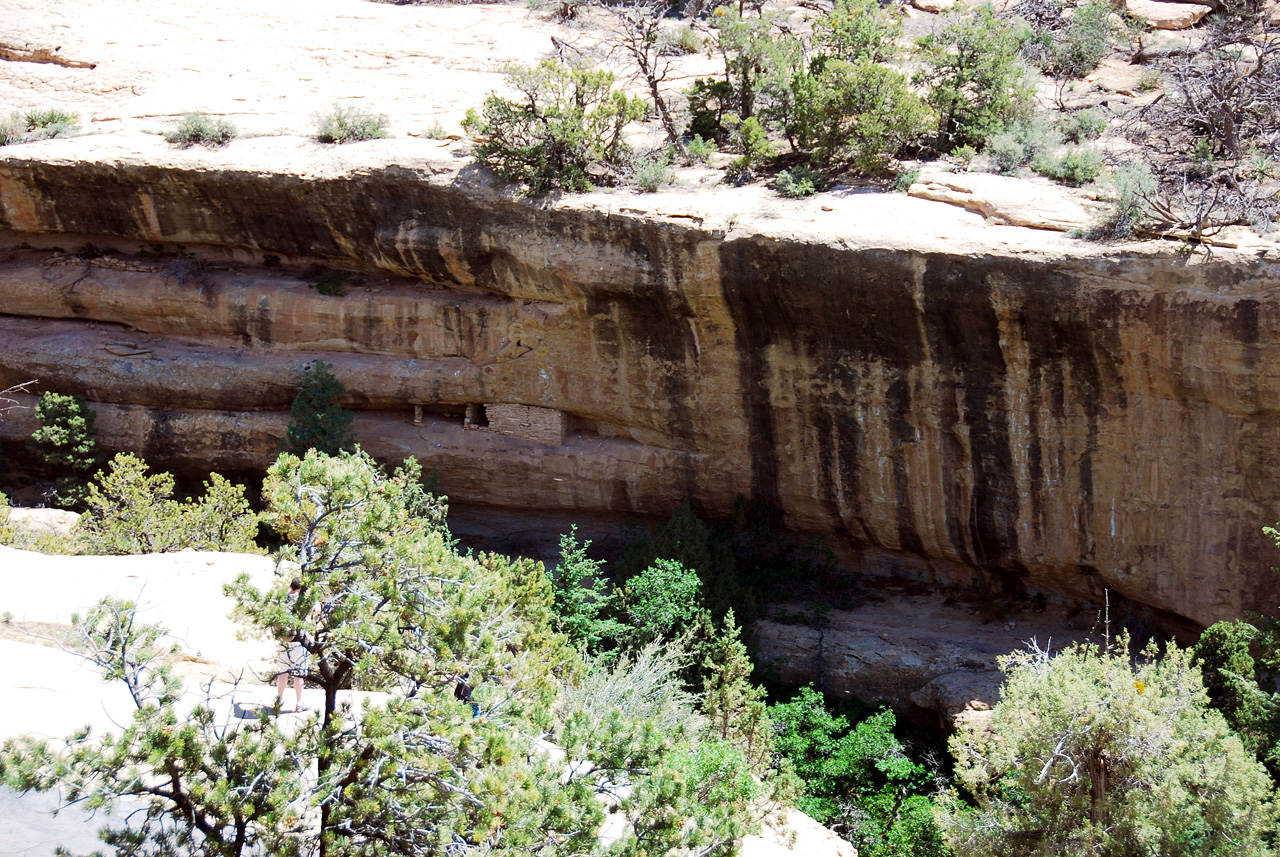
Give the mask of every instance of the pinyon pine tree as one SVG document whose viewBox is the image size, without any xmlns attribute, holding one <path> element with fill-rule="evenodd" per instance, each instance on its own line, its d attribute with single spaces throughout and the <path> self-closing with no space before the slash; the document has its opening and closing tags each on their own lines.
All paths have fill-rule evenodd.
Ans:
<svg viewBox="0 0 1280 857">
<path fill-rule="evenodd" d="M 460 555 L 443 523 L 443 503 L 423 492 L 420 470 L 412 460 L 388 477 L 362 452 L 331 457 L 312 450 L 304 458 L 282 454 L 263 484 L 269 520 L 289 546 L 285 555 L 295 563 L 264 590 L 244 576 L 228 587 L 239 618 L 265 636 L 295 628 L 312 659 L 307 679 L 324 694 L 321 709 L 282 728 L 268 715 L 243 720 L 217 716 L 212 700 L 184 704 L 180 685 L 161 664 L 160 632 L 135 621 L 133 605 L 105 602 L 79 624 L 89 651 L 109 679 L 124 680 L 138 709 L 118 735 L 96 736 L 85 730 L 60 743 L 31 737 L 8 740 L 0 751 L 0 777 L 17 790 L 65 788 L 68 799 L 106 808 L 123 798 L 142 799 L 147 809 L 126 828 L 105 835 L 119 855 L 241 857 L 251 854 L 380 857 L 442 855 L 582 855 L 598 852 L 605 796 L 615 797 L 625 832 L 611 850 L 617 855 L 664 855 L 681 846 L 701 855 L 727 854 L 752 824 L 756 784 L 737 763 L 741 753 L 726 745 L 693 746 L 690 711 L 661 724 L 651 712 L 617 710 L 611 698 L 595 715 L 556 699 L 585 671 L 572 648 L 553 629 L 553 594 L 543 571 L 530 563 Z M 465 676 L 478 712 L 455 699 L 454 687 Z M 290 576 L 301 578 L 302 592 L 292 605 L 285 594 Z M 537 741 L 548 733 L 568 751 L 568 760 Z"/>
</svg>

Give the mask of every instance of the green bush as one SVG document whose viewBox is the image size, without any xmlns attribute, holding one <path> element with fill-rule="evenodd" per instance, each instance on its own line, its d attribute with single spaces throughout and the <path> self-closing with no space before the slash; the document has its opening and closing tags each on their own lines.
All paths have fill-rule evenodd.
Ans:
<svg viewBox="0 0 1280 857">
<path fill-rule="evenodd" d="M 870 62 L 885 63 L 893 61 L 898 53 L 897 43 L 902 34 L 901 17 L 875 0 L 835 0 L 831 11 L 816 19 L 813 24 L 814 44 L 822 56 L 853 63 L 865 60 Z"/>
<path fill-rule="evenodd" d="M 29 110 L 25 115 L 26 137 L 28 141 L 44 140 L 62 136 L 66 136 L 79 129 L 80 120 L 78 114 L 54 108 Z"/>
<path fill-rule="evenodd" d="M 1069 142 L 1082 143 L 1096 139 L 1101 136 L 1106 127 L 1107 121 L 1104 115 L 1100 111 L 1090 108 L 1086 108 L 1067 113 L 1060 117 L 1058 125 L 1063 138 Z"/>
<path fill-rule="evenodd" d="M 991 160 L 994 167 L 1001 173 L 1010 174 L 1046 156 L 1061 143 L 1061 138 L 1056 128 L 1048 122 L 1041 113 L 1026 119 L 1010 123 L 1004 130 L 989 137 L 983 151 Z"/>
<path fill-rule="evenodd" d="M 1102 156 L 1096 150 L 1074 147 L 1059 156 L 1041 155 L 1033 160 L 1032 167 L 1035 171 L 1060 183 L 1073 187 L 1080 187 L 1093 181 L 1100 175 L 1103 164 Z"/>
<path fill-rule="evenodd" d="M 686 146 L 686 153 L 691 161 L 698 163 L 704 163 L 709 160 L 710 156 L 719 150 L 714 140 L 705 140 L 700 136 L 695 134 Z"/>
<path fill-rule="evenodd" d="M 859 857 L 942 857 L 947 853 L 933 820 L 934 805 L 928 794 L 933 790 L 933 777 L 927 768 L 909 757 L 904 746 L 895 736 L 896 718 L 887 708 L 852 726 L 845 715 L 833 714 L 820 694 L 811 687 L 802 688 L 791 701 L 771 706 L 767 710 L 777 732 L 776 750 L 793 765 L 804 790 L 796 806 L 820 822 L 841 829 L 843 836 L 857 846 Z"/>
<path fill-rule="evenodd" d="M 55 108 L 29 110 L 25 113 L 14 111 L 6 118 L 0 118 L 0 146 L 28 142 L 32 142 L 70 135 L 79 129 L 80 120 L 77 114 Z"/>
<path fill-rule="evenodd" d="M 422 131 L 422 136 L 434 140 L 444 140 L 449 136 L 447 131 L 443 125 L 439 120 L 434 120 Z"/>
<path fill-rule="evenodd" d="M 322 270 L 309 285 L 324 296 L 340 297 L 346 296 L 346 286 L 356 287 L 365 285 L 366 281 L 362 276 L 348 272 L 334 269 Z"/>
<path fill-rule="evenodd" d="M 1030 115 L 1034 106 L 1034 91 L 1027 68 L 1019 56 L 1020 43 L 1017 31 L 1009 24 L 997 18 L 988 6 L 971 10 L 956 9 L 941 17 L 937 31 L 918 40 L 922 66 L 915 78 L 916 84 L 926 87 L 926 99 L 936 112 L 938 120 L 935 147 L 938 151 L 949 152 L 966 145 L 979 147 L 1013 121 Z"/>
<path fill-rule="evenodd" d="M 732 161 L 729 168 L 732 173 L 749 175 L 751 170 L 762 162 L 776 157 L 776 150 L 769 140 L 766 132 L 754 115 L 741 123 L 735 135 L 735 146 L 740 156 Z"/>
<path fill-rule="evenodd" d="M 470 110 L 463 128 L 482 139 L 475 149 L 475 157 L 505 180 L 523 183 L 534 196 L 559 188 L 569 192 L 590 190 L 593 185 L 593 173 L 603 175 L 622 166 L 627 151 L 621 135 L 626 125 L 644 116 L 645 103 L 614 88 L 614 74 L 582 65 L 564 65 L 548 59 L 536 66 L 510 66 L 505 69 L 506 80 L 524 96 L 515 102 L 491 93 L 479 115 Z"/>
<path fill-rule="evenodd" d="M 317 360 L 306 367 L 299 392 L 292 403 L 288 428 L 281 445 L 282 451 L 305 457 L 308 450 L 314 449 L 327 455 L 334 455 L 354 449 L 353 414 L 339 404 L 338 399 L 346 389 L 333 374 L 331 364 Z"/>
<path fill-rule="evenodd" d="M 826 183 L 822 176 L 805 165 L 798 165 L 787 170 L 781 171 L 775 179 L 775 188 L 780 195 L 789 198 L 801 198 L 810 196 L 825 189 Z"/>
<path fill-rule="evenodd" d="M 687 132 L 695 138 L 715 144 L 729 141 L 730 127 L 734 121 L 739 121 L 735 111 L 736 95 L 732 85 L 725 80 L 704 78 L 698 78 L 686 93 L 690 118 Z M 733 121 L 727 121 L 730 116 Z"/>
<path fill-rule="evenodd" d="M 329 112 L 314 115 L 315 137 L 320 143 L 343 144 L 387 137 L 388 116 L 372 113 L 359 107 L 347 107 L 335 104 Z"/>
<path fill-rule="evenodd" d="M 1082 78 L 1093 71 L 1110 50 L 1115 36 L 1115 28 L 1112 23 L 1113 7 L 1102 2 L 1086 2 L 1076 7 L 1074 13 L 1066 27 L 1056 34 L 1049 62 L 1044 70 L 1056 77 Z"/>
<path fill-rule="evenodd" d="M 882 175 L 895 155 L 906 145 L 919 137 L 930 125 L 931 116 L 926 106 L 909 88 L 907 78 L 900 72 L 865 59 L 854 63 L 830 59 L 815 63 L 815 71 L 795 77 L 795 120 L 793 132 L 798 149 L 823 166 L 850 165 L 864 175 Z"/>
<path fill-rule="evenodd" d="M 237 130 L 234 124 L 227 120 L 214 117 L 202 112 L 191 112 L 183 114 L 174 131 L 165 134 L 165 141 L 184 149 L 197 145 L 213 148 L 225 146 L 237 136 Z"/>
<path fill-rule="evenodd" d="M 653 193 L 674 180 L 674 173 L 670 165 L 670 154 L 665 149 L 638 158 L 633 168 L 632 180 L 637 188 L 646 193 Z"/>
<path fill-rule="evenodd" d="M 632 632 L 640 645 L 659 639 L 675 639 L 694 626 L 698 615 L 702 610 L 701 584 L 697 571 L 686 567 L 676 560 L 660 559 L 627 582 L 625 593 L 626 607 Z"/>
<path fill-rule="evenodd" d="M 65 508 L 80 508 L 87 497 L 86 482 L 102 460 L 94 413 L 81 396 L 45 392 L 35 407 L 35 414 L 41 425 L 30 438 L 29 444 L 33 450 L 53 472 L 57 481 L 56 504 Z"/>
<path fill-rule="evenodd" d="M 91 553 L 124 555 L 171 552 L 187 549 L 219 551 L 260 552 L 254 541 L 258 530 L 258 517 L 249 507 L 243 486 L 234 485 L 214 472 L 205 484 L 206 492 L 199 501 L 180 502 L 172 499 L 175 487 L 173 475 L 163 472 L 149 475 L 147 463 L 134 455 L 121 453 L 115 456 L 109 464 L 109 470 L 99 473 L 95 482 L 89 486 L 88 509 L 78 526 L 86 550 Z"/>
<path fill-rule="evenodd" d="M 1006 678 L 989 724 L 965 724 L 950 740 L 958 784 L 972 797 L 973 805 L 952 798 L 938 818 L 948 843 L 965 857 L 1080 854 L 1262 857 L 1271 854 L 1277 815 L 1272 781 L 1216 711 L 1209 709 L 1202 680 L 1188 653 L 1169 642 L 1161 656 L 1153 643 L 1135 662 L 1126 636 L 1111 651 L 1073 644 L 1055 655 L 1033 648 L 1000 659 Z"/>
<path fill-rule="evenodd" d="M 1104 204 L 1095 214 L 1088 228 L 1082 232 L 1082 237 L 1094 240 L 1116 240 L 1129 237 L 1148 220 L 1151 195 L 1156 192 L 1156 182 L 1149 168 L 1144 164 L 1136 162 L 1122 165 L 1113 171 L 1100 198 Z"/>
<path fill-rule="evenodd" d="M 560 557 L 554 572 L 549 575 L 553 590 L 556 629 L 567 637 L 571 645 L 593 655 L 599 652 L 606 643 L 620 636 L 625 629 L 621 623 L 606 617 L 613 607 L 615 596 L 601 572 L 604 562 L 589 558 L 586 553 L 591 541 L 578 542 L 576 524 L 568 534 L 562 534 L 560 538 Z M 608 704 L 617 704 L 616 699 Z"/>
</svg>

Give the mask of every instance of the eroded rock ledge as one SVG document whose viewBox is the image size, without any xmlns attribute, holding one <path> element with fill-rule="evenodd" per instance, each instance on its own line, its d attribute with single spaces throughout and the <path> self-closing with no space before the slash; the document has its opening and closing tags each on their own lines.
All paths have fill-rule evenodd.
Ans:
<svg viewBox="0 0 1280 857">
<path fill-rule="evenodd" d="M 777 504 L 791 530 L 825 535 L 856 568 L 964 581 L 987 574 L 1013 593 L 1029 588 L 1093 598 L 1104 588 L 1203 623 L 1272 605 L 1279 596 L 1261 526 L 1280 518 L 1279 268 L 1271 255 L 1225 251 L 1187 260 L 1154 245 L 1110 251 L 1050 233 L 988 224 L 980 216 L 904 195 L 852 193 L 799 203 L 765 201 L 763 189 L 640 197 L 605 193 L 538 205 L 495 191 L 448 153 L 425 156 L 408 141 L 385 141 L 336 155 L 275 138 L 241 142 L 235 159 L 102 142 L 87 157 L 57 140 L 0 156 L 0 222 L 9 250 L 0 259 L 0 383 L 30 379 L 98 401 L 109 445 L 136 448 L 163 466 L 260 468 L 272 457 L 303 363 L 328 359 L 349 389 L 361 442 L 381 456 L 419 455 L 458 502 L 563 514 L 663 515 L 687 495 L 708 516 L 726 515 L 738 494 Z M 483 405 L 531 405 L 558 420 L 565 437 L 484 430 Z M 343 298 L 322 295 L 308 285 L 327 266 L 364 273 Z M 27 430 L 20 418 L 0 425 L 9 438 Z M 781 219 L 749 214 L 767 204 Z"/>
</svg>

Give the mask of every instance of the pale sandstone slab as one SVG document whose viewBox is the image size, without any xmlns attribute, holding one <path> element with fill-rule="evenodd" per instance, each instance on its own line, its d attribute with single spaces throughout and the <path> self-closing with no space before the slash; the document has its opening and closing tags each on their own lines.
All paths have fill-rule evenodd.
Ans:
<svg viewBox="0 0 1280 857">
<path fill-rule="evenodd" d="M 1089 220 L 1089 213 L 1080 195 L 1066 188 L 1046 182 L 1033 182 L 1015 178 L 975 172 L 947 172 L 934 166 L 922 170 L 917 180 L 908 191 L 911 196 L 956 205 L 1010 225 L 1057 231 L 1067 231 L 1085 226 Z"/>
<path fill-rule="evenodd" d="M 1126 0 L 1125 7 L 1128 13 L 1146 22 L 1157 29 L 1170 30 L 1180 30 L 1192 27 L 1212 11 L 1211 7 L 1195 3 L 1162 2 L 1158 0 Z"/>
<path fill-rule="evenodd" d="M 241 670 L 266 661 L 274 654 L 272 641 L 237 639 L 241 628 L 228 617 L 235 603 L 221 589 L 241 573 L 249 573 L 261 587 L 272 581 L 272 560 L 263 556 L 201 552 L 136 556 L 52 556 L 0 547 L 0 613 L 11 612 L 14 622 L 70 623 L 72 613 L 81 613 L 106 595 L 138 601 L 142 620 L 164 624 L 189 657 Z"/>
</svg>

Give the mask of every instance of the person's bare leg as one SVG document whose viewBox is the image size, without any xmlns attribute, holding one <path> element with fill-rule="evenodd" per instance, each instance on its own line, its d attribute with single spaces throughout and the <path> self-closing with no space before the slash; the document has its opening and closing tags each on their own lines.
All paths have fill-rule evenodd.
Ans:
<svg viewBox="0 0 1280 857">
<path fill-rule="evenodd" d="M 283 701 L 283 697 L 287 684 L 288 674 L 284 672 L 277 674 L 277 698 L 276 707 L 277 709 L 281 708 Z"/>
<path fill-rule="evenodd" d="M 302 676 L 294 676 L 294 685 L 296 700 L 296 710 L 301 710 L 303 705 L 302 698 L 304 680 Z"/>
</svg>

